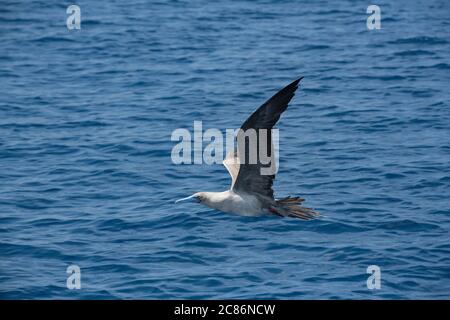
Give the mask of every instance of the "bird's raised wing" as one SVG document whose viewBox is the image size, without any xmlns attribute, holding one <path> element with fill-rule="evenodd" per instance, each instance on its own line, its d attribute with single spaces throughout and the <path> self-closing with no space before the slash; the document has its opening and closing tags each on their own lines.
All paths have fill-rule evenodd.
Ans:
<svg viewBox="0 0 450 320">
<path fill-rule="evenodd" d="M 278 92 L 255 111 L 244 123 L 238 133 L 238 157 L 241 161 L 238 174 L 234 181 L 232 188 L 236 192 L 240 192 L 254 194 L 273 199 L 273 192 L 272 187 L 275 174 L 262 174 L 262 170 L 267 169 L 274 165 L 274 152 L 273 148 L 271 130 L 279 119 L 281 115 L 287 108 L 288 104 L 293 97 L 300 81 L 302 78 L 294 81 Z M 265 154 L 270 156 L 271 160 L 269 164 L 264 164 L 265 161 L 261 161 L 260 149 L 264 147 L 260 142 L 261 131 L 258 129 L 266 129 L 267 139 L 266 138 Z M 250 129 L 254 129 L 256 133 L 257 139 L 249 139 L 245 138 L 245 132 Z M 254 153 L 256 149 L 256 161 L 250 162 L 251 158 L 250 152 Z M 256 147 L 249 142 L 256 143 Z"/>
</svg>

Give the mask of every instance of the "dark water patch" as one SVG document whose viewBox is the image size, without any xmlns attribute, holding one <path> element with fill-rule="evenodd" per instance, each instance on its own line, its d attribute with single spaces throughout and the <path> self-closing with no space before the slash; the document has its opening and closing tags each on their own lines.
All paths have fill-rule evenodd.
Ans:
<svg viewBox="0 0 450 320">
<path fill-rule="evenodd" d="M 407 44 L 426 45 L 436 45 L 449 44 L 447 43 L 449 42 L 444 39 L 436 37 L 424 36 L 417 36 L 413 37 L 402 38 L 394 40 L 387 42 L 390 44 Z"/>
<path fill-rule="evenodd" d="M 404 57 L 415 56 L 424 56 L 435 55 L 435 53 L 431 51 L 427 50 L 407 50 L 403 51 L 399 51 L 393 54 L 396 56 Z"/>
</svg>

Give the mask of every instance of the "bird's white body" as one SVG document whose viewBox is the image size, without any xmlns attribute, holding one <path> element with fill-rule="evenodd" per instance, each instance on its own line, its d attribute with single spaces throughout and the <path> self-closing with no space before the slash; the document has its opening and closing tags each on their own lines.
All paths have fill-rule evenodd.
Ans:
<svg viewBox="0 0 450 320">
<path fill-rule="evenodd" d="M 231 190 L 220 192 L 201 192 L 201 203 L 211 208 L 225 212 L 238 214 L 246 216 L 259 216 L 267 212 L 262 208 L 260 200 L 256 196 L 248 194 L 239 194 Z"/>
</svg>

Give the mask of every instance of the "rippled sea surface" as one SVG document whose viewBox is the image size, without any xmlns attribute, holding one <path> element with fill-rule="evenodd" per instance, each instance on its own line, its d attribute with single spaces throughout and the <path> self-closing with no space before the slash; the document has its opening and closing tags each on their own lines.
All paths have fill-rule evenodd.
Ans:
<svg viewBox="0 0 450 320">
<path fill-rule="evenodd" d="M 81 30 L 66 29 L 66 5 L 56 1 L 1 1 L 0 12 L 0 299 L 197 298 L 373 299 L 450 298 L 450 5 L 448 1 L 377 1 L 381 9 L 381 30 L 367 30 L 367 2 L 361 1 L 206 1 L 76 1 L 81 9 Z M 221 213 L 195 204 L 174 205 L 173 200 L 202 190 L 221 191 L 229 187 L 229 175 L 221 165 L 176 165 L 171 162 L 172 131 L 179 128 L 193 129 L 193 120 L 203 120 L 203 128 L 236 128 L 267 98 L 299 76 L 306 76 L 298 93 L 280 122 L 280 169 L 274 186 L 277 196 L 300 195 L 306 198 L 306 204 L 323 213 L 322 219 L 306 222 L 288 218 L 266 217 L 253 218 Z M 66 289 L 67 267 L 74 264 L 81 268 L 81 290 Z M 381 290 L 368 290 L 366 268 L 374 264 L 381 268 Z"/>
</svg>

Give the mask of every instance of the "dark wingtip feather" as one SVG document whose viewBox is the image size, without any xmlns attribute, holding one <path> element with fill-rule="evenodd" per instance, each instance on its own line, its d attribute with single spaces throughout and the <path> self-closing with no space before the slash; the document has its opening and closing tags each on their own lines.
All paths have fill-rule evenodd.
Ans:
<svg viewBox="0 0 450 320">
<path fill-rule="evenodd" d="M 303 77 L 300 77 L 289 84 L 279 91 L 268 100 L 261 106 L 245 121 L 241 127 L 244 131 L 250 128 L 259 129 L 263 128 L 267 129 L 271 129 L 279 119 L 281 114 L 287 109 L 289 103 L 294 96 L 299 84 Z"/>
<path fill-rule="evenodd" d="M 296 83 L 294 84 L 296 85 L 300 84 L 299 83 L 304 77 L 303 76 L 299 78 L 298 79 L 293 81 L 292 84 Z"/>
<path fill-rule="evenodd" d="M 294 91 L 295 90 L 297 89 L 300 82 L 304 77 L 303 76 L 295 80 L 290 84 L 286 87 L 289 88 L 295 87 Z"/>
<path fill-rule="evenodd" d="M 290 99 L 294 96 L 296 91 L 298 88 L 300 81 L 305 77 L 300 77 L 292 82 L 277 93 L 273 98 L 282 96 L 287 95 L 289 96 L 288 100 L 286 104 L 290 101 Z"/>
</svg>

